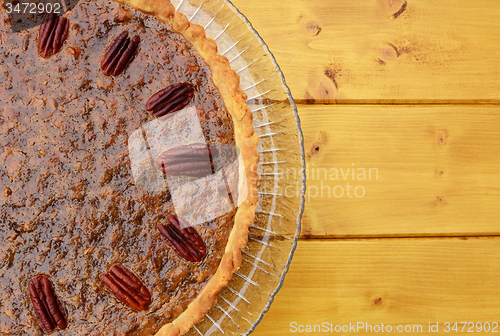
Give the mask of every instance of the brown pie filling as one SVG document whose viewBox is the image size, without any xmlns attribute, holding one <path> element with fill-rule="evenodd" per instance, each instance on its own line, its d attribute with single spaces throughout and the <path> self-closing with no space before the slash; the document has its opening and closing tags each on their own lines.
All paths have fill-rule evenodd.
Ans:
<svg viewBox="0 0 500 336">
<path fill-rule="evenodd" d="M 217 89 L 211 81 L 211 71 L 182 35 L 173 32 L 156 18 L 110 1 L 101 0 L 91 1 L 81 0 L 73 10 L 65 15 L 70 21 L 68 36 L 59 52 L 48 58 L 41 58 L 37 49 L 39 27 L 18 33 L 11 33 L 6 12 L 0 8 L 0 234 L 0 334 L 17 335 L 39 335 L 43 333 L 36 316 L 28 289 L 30 280 L 44 274 L 50 281 L 67 314 L 68 327 L 63 331 L 56 329 L 55 334 L 74 335 L 150 335 L 177 317 L 198 294 L 217 269 L 233 224 L 235 209 L 223 216 L 194 227 L 206 246 L 206 253 L 201 262 L 191 262 L 181 257 L 165 241 L 157 225 L 168 224 L 167 215 L 175 213 L 170 190 L 146 190 L 136 183 L 132 174 L 128 143 L 131 134 L 156 117 L 146 111 L 145 104 L 153 94 L 172 84 L 183 82 L 192 84 L 196 92 L 188 106 L 196 107 L 206 143 L 234 145 L 233 124 Z M 139 312 L 130 308 L 108 291 L 99 276 L 119 263 L 136 275 L 151 294 L 149 309 Z M 141 38 L 136 57 L 120 76 L 105 76 L 99 66 L 107 46 L 124 30 Z M 181 127 L 178 132 L 189 132 Z"/>
</svg>

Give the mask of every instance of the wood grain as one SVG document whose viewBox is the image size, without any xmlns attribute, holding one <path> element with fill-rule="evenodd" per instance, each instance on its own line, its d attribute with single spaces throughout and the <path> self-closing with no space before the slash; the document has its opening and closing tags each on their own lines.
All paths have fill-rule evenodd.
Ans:
<svg viewBox="0 0 500 336">
<path fill-rule="evenodd" d="M 268 45 L 283 71 L 294 98 L 302 102 L 373 103 L 428 103 L 435 102 L 462 103 L 479 102 L 500 103 L 500 19 L 500 0 L 480 0 L 473 3 L 467 0 L 407 0 L 328 0 L 291 0 L 286 2 L 233 0 L 234 4 L 250 21 Z"/>
<path fill-rule="evenodd" d="M 300 105 L 299 112 L 305 139 L 307 174 L 306 206 L 302 224 L 302 235 L 308 237 L 466 235 L 500 235 L 498 220 L 500 216 L 500 106 L 366 106 Z"/>
<path fill-rule="evenodd" d="M 300 325 L 313 325 L 325 322 L 342 325 L 360 322 L 376 325 L 391 325 L 395 330 L 398 325 L 423 325 L 422 333 L 406 333 L 412 335 L 428 335 L 428 324 L 439 323 L 439 335 L 448 334 L 443 332 L 445 322 L 499 322 L 500 310 L 500 238 L 464 239 L 375 239 L 354 241 L 326 240 L 300 241 L 283 287 L 277 295 L 271 308 L 252 336 L 291 335 L 290 323 L 295 322 Z M 359 335 L 372 334 L 360 329 Z M 317 332 L 306 335 L 326 334 Z"/>
<path fill-rule="evenodd" d="M 433 0 L 291 0 L 286 2 L 231 0 L 261 35 L 276 58 L 297 101 L 304 134 L 308 181 L 302 236 L 289 272 L 268 313 L 252 335 L 258 336 L 299 334 L 290 325 L 347 325 L 361 322 L 375 326 L 422 325 L 421 329 L 407 334 L 444 334 L 444 322 L 500 322 L 500 231 L 498 224 L 500 207 L 500 1 Z M 429 323 L 438 324 L 439 332 L 429 333 Z M 307 332 L 306 335 L 322 335 L 326 332 Z M 373 334 L 364 329 L 355 334 Z M 303 105 L 320 103 L 340 105 Z"/>
</svg>

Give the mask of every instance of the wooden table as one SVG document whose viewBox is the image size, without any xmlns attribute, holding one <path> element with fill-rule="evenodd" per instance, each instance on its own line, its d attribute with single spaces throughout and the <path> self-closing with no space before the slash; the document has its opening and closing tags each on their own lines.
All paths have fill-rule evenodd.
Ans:
<svg viewBox="0 0 500 336">
<path fill-rule="evenodd" d="M 464 334 L 461 323 L 453 331 L 454 322 L 490 323 L 500 321 L 500 0 L 297 0 L 279 1 L 259 0 L 232 0 L 262 36 L 279 63 L 298 106 L 304 134 L 308 173 L 306 207 L 302 223 L 302 235 L 288 275 L 271 308 L 253 334 L 257 336 L 298 334 L 301 326 L 327 325 L 335 331 L 335 326 L 363 323 L 381 328 L 420 325 L 412 334 L 430 334 L 429 323 L 442 334 Z M 365 334 L 367 330 L 359 329 L 357 334 Z M 355 334 L 351 328 L 344 334 Z"/>
</svg>

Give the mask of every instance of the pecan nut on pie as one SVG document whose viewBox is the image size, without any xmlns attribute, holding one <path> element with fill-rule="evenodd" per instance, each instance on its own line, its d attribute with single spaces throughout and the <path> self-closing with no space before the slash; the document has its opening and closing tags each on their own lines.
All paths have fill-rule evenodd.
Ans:
<svg viewBox="0 0 500 336">
<path fill-rule="evenodd" d="M 206 37 L 203 27 L 191 23 L 166 0 L 139 0 L 121 3 L 110 0 L 81 0 L 73 9 L 61 15 L 47 15 L 40 26 L 12 33 L 6 8 L 0 8 L 0 232 L 0 335 L 183 335 L 204 317 L 241 263 L 241 248 L 247 243 L 248 227 L 253 223 L 257 199 L 256 194 L 257 136 L 254 132 L 251 115 L 237 75 L 230 67 L 228 60 L 217 53 L 216 43 Z"/>
</svg>

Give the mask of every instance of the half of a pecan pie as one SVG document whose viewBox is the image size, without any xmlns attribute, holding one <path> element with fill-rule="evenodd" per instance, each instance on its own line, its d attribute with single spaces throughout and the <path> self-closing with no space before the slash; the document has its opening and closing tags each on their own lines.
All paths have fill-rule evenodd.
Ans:
<svg viewBox="0 0 500 336">
<path fill-rule="evenodd" d="M 191 23 L 166 0 L 141 0 L 128 4 L 107 0 L 81 0 L 74 8 L 60 17 L 48 16 L 41 26 L 17 33 L 11 33 L 7 11 L 0 6 L 0 185 L 0 233 L 3 239 L 0 245 L 0 334 L 37 335 L 47 331 L 62 335 L 182 335 L 202 319 L 241 262 L 241 250 L 247 239 L 249 225 L 253 222 L 257 198 L 255 193 L 258 136 L 253 131 L 251 115 L 237 75 L 230 67 L 227 59 L 217 54 L 216 42 L 205 37 L 204 28 Z"/>
</svg>

